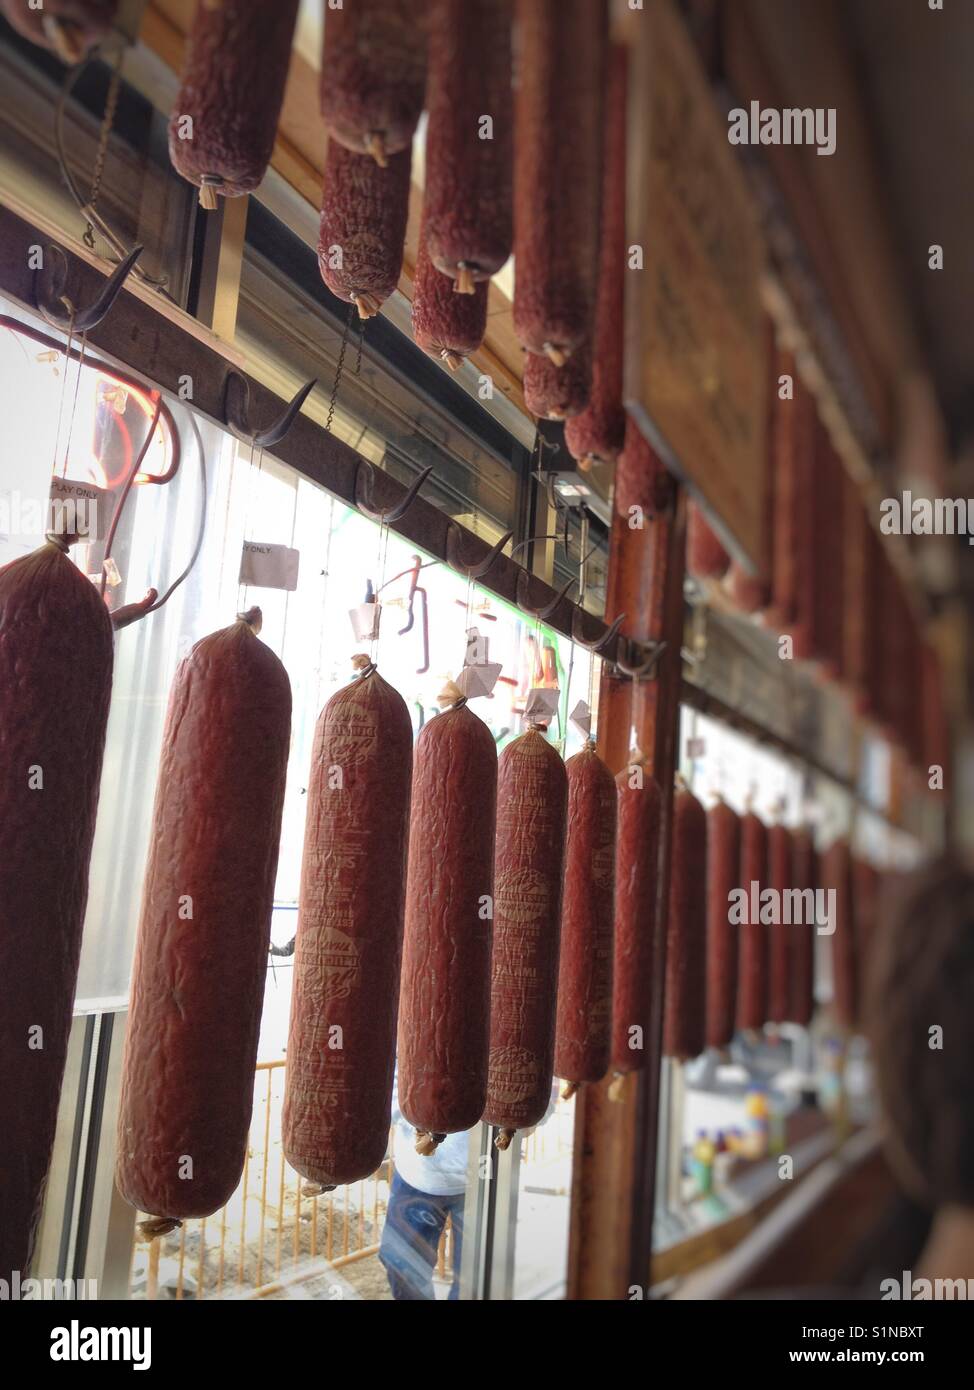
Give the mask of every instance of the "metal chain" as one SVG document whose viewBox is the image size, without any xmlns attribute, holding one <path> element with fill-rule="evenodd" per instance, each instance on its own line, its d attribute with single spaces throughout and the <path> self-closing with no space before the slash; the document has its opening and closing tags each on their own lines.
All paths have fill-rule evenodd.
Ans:
<svg viewBox="0 0 974 1390">
<path fill-rule="evenodd" d="M 337 400 L 339 388 L 343 372 L 348 339 L 355 307 L 350 304 L 342 334 L 338 359 L 325 428 L 326 434 L 331 431 Z"/>
<path fill-rule="evenodd" d="M 105 108 L 100 130 L 88 207 L 94 211 L 100 194 L 107 154 L 109 140 L 116 116 L 121 84 L 121 70 L 124 48 L 119 44 L 115 59 L 115 63 L 110 79 Z M 95 248 L 94 226 L 89 217 L 83 239 L 90 250 Z"/>
</svg>

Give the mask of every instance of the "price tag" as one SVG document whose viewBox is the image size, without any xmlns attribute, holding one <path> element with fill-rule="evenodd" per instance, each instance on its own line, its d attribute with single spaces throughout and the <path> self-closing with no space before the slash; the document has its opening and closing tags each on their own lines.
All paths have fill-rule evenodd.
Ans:
<svg viewBox="0 0 974 1390">
<path fill-rule="evenodd" d="M 580 700 L 571 712 L 569 719 L 573 727 L 587 739 L 591 733 L 591 711 L 586 701 Z"/>
<path fill-rule="evenodd" d="M 456 683 L 461 692 L 469 699 L 490 696 L 503 667 L 500 663 L 466 664 L 458 676 Z"/>
<path fill-rule="evenodd" d="M 523 718 L 527 722 L 549 722 L 556 716 L 560 692 L 557 687 L 533 687 L 529 692 L 526 703 Z"/>
<path fill-rule="evenodd" d="M 51 481 L 47 530 L 70 544 L 80 541 L 90 542 L 103 540 L 106 536 L 111 500 L 109 492 L 92 484 L 56 477 Z"/>
<path fill-rule="evenodd" d="M 354 635 L 357 642 L 366 642 L 378 639 L 381 613 L 381 604 L 374 602 L 365 602 L 349 610 L 349 616 L 352 626 Z"/>
<path fill-rule="evenodd" d="M 252 586 L 294 591 L 297 585 L 300 552 L 287 546 L 244 540 L 239 575 L 239 583 Z"/>
</svg>

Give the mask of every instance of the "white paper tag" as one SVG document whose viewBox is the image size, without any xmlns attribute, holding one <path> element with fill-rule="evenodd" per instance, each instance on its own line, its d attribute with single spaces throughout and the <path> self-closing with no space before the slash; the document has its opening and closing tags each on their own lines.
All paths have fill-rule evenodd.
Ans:
<svg viewBox="0 0 974 1390">
<path fill-rule="evenodd" d="M 532 687 L 528 695 L 523 716 L 524 720 L 530 720 L 534 722 L 548 722 L 556 715 L 560 694 L 559 688 L 546 687 Z"/>
<path fill-rule="evenodd" d="M 239 575 L 239 583 L 258 587 L 280 589 L 293 592 L 298 585 L 299 551 L 283 545 L 244 540 Z"/>
<path fill-rule="evenodd" d="M 105 538 L 111 501 L 109 492 L 95 485 L 54 476 L 51 481 L 47 530 L 63 539 L 68 544 L 78 540 L 87 541 L 99 541 Z"/>
<path fill-rule="evenodd" d="M 467 664 L 457 677 L 456 684 L 463 694 L 469 699 L 488 696 L 492 693 L 503 666 L 499 663 Z"/>
<path fill-rule="evenodd" d="M 591 711 L 586 701 L 580 700 L 571 712 L 569 719 L 573 727 L 586 738 L 591 734 Z"/>
<path fill-rule="evenodd" d="M 349 610 L 349 616 L 352 626 L 354 635 L 357 642 L 366 642 L 376 640 L 379 635 L 381 605 L 377 603 L 363 603 Z"/>
</svg>

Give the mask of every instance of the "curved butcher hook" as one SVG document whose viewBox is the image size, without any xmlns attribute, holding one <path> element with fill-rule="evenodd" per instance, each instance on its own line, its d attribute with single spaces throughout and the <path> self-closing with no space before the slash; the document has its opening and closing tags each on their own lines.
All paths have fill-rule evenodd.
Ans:
<svg viewBox="0 0 974 1390">
<path fill-rule="evenodd" d="M 507 542 L 511 539 L 513 532 L 508 531 L 490 548 L 484 558 L 476 562 L 467 562 L 459 555 L 459 550 L 462 533 L 458 523 L 452 520 L 448 524 L 446 543 L 447 563 L 455 570 L 472 580 L 483 579 L 495 563 Z"/>
<path fill-rule="evenodd" d="M 376 508 L 373 503 L 373 485 L 374 471 L 371 464 L 363 458 L 359 458 L 356 469 L 353 488 L 353 498 L 358 511 L 370 520 L 381 525 L 388 525 L 397 521 L 403 516 L 415 499 L 422 485 L 433 471 L 430 465 L 422 470 L 415 478 L 399 503 L 387 508 Z M 364 468 L 368 480 L 364 487 L 359 488 Z"/>
<path fill-rule="evenodd" d="M 141 254 L 143 247 L 137 246 L 117 265 L 89 306 L 85 308 L 69 308 L 70 302 L 65 296 L 67 273 L 67 259 L 61 247 L 50 245 L 45 249 L 52 254 L 56 264 L 52 267 L 50 288 L 46 291 L 41 280 L 42 270 L 36 270 L 34 293 L 36 307 L 46 320 L 63 331 L 82 335 L 97 326 L 111 309 L 122 288 L 126 278 Z"/>
<path fill-rule="evenodd" d="M 619 644 L 614 663 L 623 674 L 633 679 L 655 679 L 658 672 L 658 663 L 667 646 L 665 641 L 636 644 L 624 638 Z M 637 662 L 629 659 L 628 653 L 633 650 L 638 650 L 644 653 L 642 661 Z"/>
<path fill-rule="evenodd" d="M 569 579 L 551 601 L 540 608 L 536 608 L 527 603 L 525 595 L 532 577 L 528 571 L 521 569 L 517 573 L 516 590 L 516 600 L 518 608 L 523 612 L 541 621 L 546 621 L 555 611 L 559 605 L 566 596 L 575 580 Z"/>
<path fill-rule="evenodd" d="M 572 618 L 571 638 L 577 645 L 594 654 L 601 654 L 609 647 L 619 632 L 626 615 L 621 613 L 595 640 L 587 640 L 581 634 L 582 621 L 586 615 L 577 607 L 573 609 Z"/>
<path fill-rule="evenodd" d="M 250 386 L 246 378 L 234 370 L 229 370 L 224 389 L 224 420 L 231 432 L 242 442 L 261 448 L 269 448 L 281 441 L 287 433 L 301 409 L 306 399 L 317 383 L 313 378 L 300 388 L 277 420 L 263 431 L 253 430 L 249 420 Z"/>
</svg>

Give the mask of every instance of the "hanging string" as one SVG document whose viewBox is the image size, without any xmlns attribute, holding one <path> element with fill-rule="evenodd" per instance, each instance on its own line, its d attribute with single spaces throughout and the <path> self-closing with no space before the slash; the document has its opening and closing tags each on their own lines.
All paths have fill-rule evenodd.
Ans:
<svg viewBox="0 0 974 1390">
<path fill-rule="evenodd" d="M 378 645 L 381 626 L 381 602 L 378 596 L 385 584 L 387 566 L 389 535 L 390 529 L 387 523 L 383 521 L 379 525 L 378 551 L 376 565 L 377 584 L 375 590 L 375 602 L 377 607 L 370 645 L 370 660 L 373 665 L 377 664 Z"/>
<path fill-rule="evenodd" d="M 52 461 L 52 474 L 56 476 L 59 464 L 60 441 L 72 348 L 74 336 L 74 325 L 76 313 L 75 306 L 65 299 L 65 303 L 70 315 L 68 333 L 65 349 L 64 371 L 60 385 L 54 445 Z M 69 440 L 65 450 L 64 469 L 62 476 L 66 475 L 67 457 Z M 82 366 L 79 360 L 79 373 Z"/>
<path fill-rule="evenodd" d="M 298 497 L 300 486 L 300 478 L 296 475 L 294 479 L 294 498 L 290 536 L 289 548 L 293 550 L 296 532 L 296 523 L 298 508 Z M 286 647 L 290 594 L 290 589 L 285 594 L 285 601 L 281 647 L 281 653 L 282 659 Z"/>
<path fill-rule="evenodd" d="M 70 418 L 68 424 L 68 430 L 62 468 L 62 477 L 67 477 L 68 457 L 73 431 L 77 408 L 87 340 L 87 333 L 83 333 L 79 345 L 78 366 L 75 381 Z M 64 376 L 67 377 L 67 366 Z"/>
<path fill-rule="evenodd" d="M 250 445 L 250 454 L 248 464 L 248 477 L 243 526 L 243 542 L 253 539 L 250 532 L 250 519 L 252 514 L 254 501 L 262 471 L 263 447 L 257 445 L 256 437 L 252 437 Z M 249 608 L 249 584 L 238 584 L 238 595 L 237 612 L 244 612 Z"/>
</svg>

